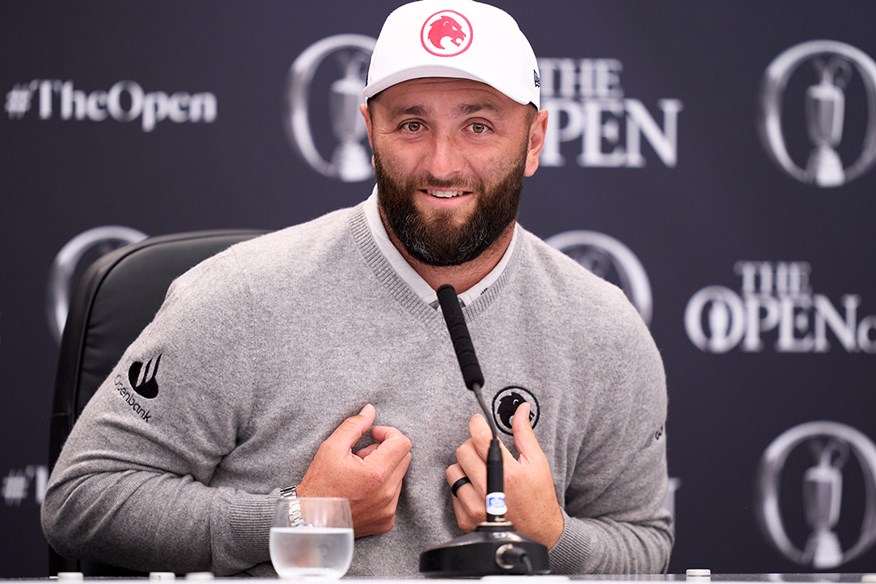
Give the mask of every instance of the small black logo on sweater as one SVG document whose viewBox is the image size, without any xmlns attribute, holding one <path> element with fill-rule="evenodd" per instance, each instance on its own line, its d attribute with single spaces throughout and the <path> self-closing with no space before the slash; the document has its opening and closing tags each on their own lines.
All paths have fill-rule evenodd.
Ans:
<svg viewBox="0 0 876 584">
<path fill-rule="evenodd" d="M 530 404 L 529 422 L 534 429 L 537 425 L 540 414 L 539 404 L 534 394 L 527 389 L 517 386 L 508 386 L 499 391 L 494 397 L 492 404 L 493 416 L 498 429 L 509 435 L 513 435 L 512 426 L 512 421 L 517 408 L 525 402 Z"/>
<path fill-rule="evenodd" d="M 141 396 L 147 399 L 154 399 L 158 394 L 159 390 L 156 376 L 159 366 L 161 355 L 159 354 L 157 358 L 150 359 L 145 363 L 134 361 L 128 371 L 128 379 L 132 389 Z"/>
</svg>

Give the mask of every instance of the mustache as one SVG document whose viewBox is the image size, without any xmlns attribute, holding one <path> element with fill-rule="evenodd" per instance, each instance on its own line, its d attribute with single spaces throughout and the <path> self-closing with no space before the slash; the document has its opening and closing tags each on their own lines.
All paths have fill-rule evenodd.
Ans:
<svg viewBox="0 0 876 584">
<path fill-rule="evenodd" d="M 478 190 L 479 186 L 471 181 L 450 178 L 440 179 L 429 173 L 422 175 L 409 180 L 407 184 L 427 185 L 432 188 L 439 189 L 466 191 L 474 191 Z"/>
</svg>

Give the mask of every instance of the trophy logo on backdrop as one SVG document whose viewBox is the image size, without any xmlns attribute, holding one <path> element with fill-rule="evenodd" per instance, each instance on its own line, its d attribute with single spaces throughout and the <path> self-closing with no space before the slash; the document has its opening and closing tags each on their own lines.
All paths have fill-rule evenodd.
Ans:
<svg viewBox="0 0 876 584">
<path fill-rule="evenodd" d="M 784 432 L 771 443 L 764 453 L 758 470 L 755 512 L 762 531 L 773 546 L 786 558 L 798 564 L 819 570 L 836 568 L 867 552 L 876 542 L 876 445 L 866 436 L 850 426 L 830 421 L 815 421 L 798 425 Z M 803 525 L 808 532 L 797 544 L 788 532 L 786 517 L 791 507 L 780 504 L 783 494 L 791 493 L 791 488 L 802 494 Z M 863 501 L 849 501 L 844 495 L 846 478 L 863 476 Z M 849 537 L 847 528 L 839 534 L 844 508 L 853 520 L 855 535 Z M 799 453 L 798 460 L 806 460 L 799 475 L 789 472 L 788 459 Z M 853 461 L 858 465 L 860 473 L 849 471 Z"/>
<path fill-rule="evenodd" d="M 98 257 L 125 245 L 141 241 L 147 237 L 144 233 L 132 228 L 123 226 L 102 226 L 87 230 L 70 240 L 57 254 L 50 269 L 46 302 L 46 314 L 52 337 L 60 344 L 67 318 L 71 296 L 76 286 L 76 277 Z"/>
<path fill-rule="evenodd" d="M 358 107 L 364 100 L 362 92 L 366 82 L 367 69 L 375 42 L 374 38 L 362 35 L 344 34 L 325 38 L 308 47 L 291 65 L 288 79 L 286 129 L 293 148 L 311 168 L 326 177 L 346 182 L 358 182 L 372 178 L 371 154 L 364 139 L 368 133 Z M 312 127 L 331 127 L 331 136 L 315 135 Z M 317 144 L 316 138 L 323 139 L 327 144 Z M 316 105 L 312 99 L 316 95 Z"/>
<path fill-rule="evenodd" d="M 620 287 L 637 310 L 646 324 L 650 324 L 653 310 L 651 286 L 646 272 L 641 262 L 627 246 L 610 236 L 598 232 L 577 230 L 560 233 L 546 239 L 546 243 L 566 254 L 593 273 Z"/>
<path fill-rule="evenodd" d="M 867 54 L 848 44 L 827 40 L 816 40 L 797 45 L 780 54 L 766 69 L 761 96 L 761 114 L 759 130 L 768 154 L 788 175 L 804 183 L 826 188 L 842 186 L 867 172 L 876 162 L 876 62 Z M 802 119 L 783 119 L 787 100 L 803 100 Z M 805 126 L 808 143 L 798 144 L 802 139 L 793 140 L 784 122 Z M 799 71 L 809 84 L 801 94 L 790 91 L 792 77 Z M 844 162 L 839 149 L 845 141 L 862 144 L 858 155 L 847 154 Z M 861 113 L 865 121 L 863 136 L 849 135 L 853 127 L 846 121 L 857 118 Z M 848 106 L 857 103 L 852 99 L 861 97 L 858 93 L 863 93 L 863 103 L 849 115 Z M 806 154 L 799 150 L 805 146 Z"/>
</svg>

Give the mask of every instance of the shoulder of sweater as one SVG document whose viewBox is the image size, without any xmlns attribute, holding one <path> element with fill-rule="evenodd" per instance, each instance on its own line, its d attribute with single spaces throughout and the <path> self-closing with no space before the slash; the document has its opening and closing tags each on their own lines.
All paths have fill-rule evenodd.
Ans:
<svg viewBox="0 0 876 584">
<path fill-rule="evenodd" d="M 318 263 L 320 259 L 330 253 L 337 242 L 349 242 L 344 237 L 349 228 L 348 224 L 353 208 L 346 208 L 331 212 L 306 222 L 272 232 L 238 243 L 198 264 L 186 274 L 187 279 L 194 279 L 212 274 L 217 277 L 228 278 L 235 274 L 251 277 L 268 276 L 279 273 L 281 266 L 291 266 L 300 267 L 304 264 Z"/>
<path fill-rule="evenodd" d="M 228 251 L 250 261 L 264 260 L 270 263 L 277 263 L 277 254 L 286 255 L 309 253 L 317 253 L 347 233 L 349 228 L 349 219 L 356 208 L 345 208 L 330 212 L 314 219 L 266 234 L 256 238 L 232 246 Z"/>
<path fill-rule="evenodd" d="M 619 287 L 592 273 L 572 258 L 552 247 L 533 234 L 520 230 L 524 233 L 522 255 L 524 281 L 518 284 L 527 288 L 524 297 L 530 299 L 526 307 L 538 312 L 540 321 L 551 320 L 571 338 L 576 339 L 574 346 L 584 347 L 593 354 L 598 351 L 606 359 L 605 366 L 625 371 L 633 362 L 637 371 L 644 371 L 650 380 L 658 380 L 648 390 L 665 391 L 665 381 L 659 351 L 648 327 L 637 310 Z M 544 311 L 533 308 L 533 301 L 545 303 Z"/>
<path fill-rule="evenodd" d="M 344 251 L 338 253 L 338 242 L 350 242 L 353 238 L 344 238 L 353 209 L 348 208 L 332 212 L 307 222 L 263 235 L 234 245 L 223 251 L 204 260 L 177 278 L 168 291 L 167 300 L 179 301 L 191 306 L 212 306 L 234 303 L 241 306 L 259 302 L 259 298 L 303 281 L 324 270 L 326 264 L 335 264 L 344 257 Z"/>
<path fill-rule="evenodd" d="M 633 307 L 620 288 L 598 276 L 564 253 L 552 247 L 532 233 L 521 228 L 522 260 L 532 284 L 548 294 L 561 298 L 568 303 L 585 303 L 591 306 L 595 303 L 623 310 Z"/>
<path fill-rule="evenodd" d="M 562 329 L 579 343 L 590 342 L 622 352 L 646 350 L 652 352 L 654 342 L 648 329 L 637 310 L 619 287 L 592 273 L 573 259 L 549 245 L 531 233 L 522 230 L 520 261 L 513 286 L 519 292 L 513 295 L 518 310 L 537 314 L 540 321 Z"/>
</svg>

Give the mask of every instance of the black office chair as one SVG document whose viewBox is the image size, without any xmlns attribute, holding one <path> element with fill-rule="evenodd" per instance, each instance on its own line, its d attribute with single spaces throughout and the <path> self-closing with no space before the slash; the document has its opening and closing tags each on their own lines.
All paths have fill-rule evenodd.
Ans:
<svg viewBox="0 0 876 584">
<path fill-rule="evenodd" d="M 234 244 L 265 233 L 257 230 L 215 230 L 183 233 L 154 237 L 120 248 L 101 257 L 86 270 L 73 296 L 61 343 L 51 421 L 49 464 L 52 469 L 71 430 L 86 404 L 120 359 L 126 349 L 153 318 L 161 304 L 171 282 L 194 265 Z M 62 557 L 50 548 L 49 553 L 50 576 L 62 571 L 82 572 L 91 576 L 133 576 L 141 574 L 113 566 L 75 558 Z"/>
</svg>

